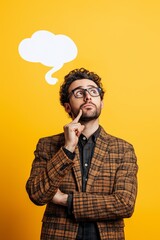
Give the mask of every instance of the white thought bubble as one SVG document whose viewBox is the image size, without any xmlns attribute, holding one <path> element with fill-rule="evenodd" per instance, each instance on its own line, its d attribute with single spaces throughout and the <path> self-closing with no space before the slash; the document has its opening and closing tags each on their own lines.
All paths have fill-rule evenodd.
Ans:
<svg viewBox="0 0 160 240">
<path fill-rule="evenodd" d="M 39 30 L 41 31 L 37 31 L 30 37 L 32 38 L 27 38 L 21 41 L 18 47 L 18 50 L 21 57 L 25 60 L 31 62 L 38 62 L 46 66 L 51 67 L 52 67 L 52 69 L 46 73 L 45 78 L 47 82 L 48 83 L 52 85 L 55 84 L 58 80 L 57 78 L 53 78 L 52 75 L 54 73 L 63 67 L 64 63 L 70 62 L 71 61 L 76 58 L 77 54 L 78 51 L 76 46 L 72 39 L 65 35 L 60 34 L 56 35 L 48 31 L 44 30 Z"/>
</svg>

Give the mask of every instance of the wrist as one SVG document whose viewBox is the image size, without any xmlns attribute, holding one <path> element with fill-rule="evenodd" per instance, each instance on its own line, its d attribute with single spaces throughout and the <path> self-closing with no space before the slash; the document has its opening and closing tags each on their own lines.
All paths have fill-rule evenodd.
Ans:
<svg viewBox="0 0 160 240">
<path fill-rule="evenodd" d="M 75 147 L 74 146 L 66 145 L 65 144 L 64 148 L 73 153 L 75 151 Z"/>
</svg>

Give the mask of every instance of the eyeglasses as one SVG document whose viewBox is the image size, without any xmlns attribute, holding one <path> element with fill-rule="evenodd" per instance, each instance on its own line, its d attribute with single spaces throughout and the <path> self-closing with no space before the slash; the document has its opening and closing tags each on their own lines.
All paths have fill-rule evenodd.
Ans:
<svg viewBox="0 0 160 240">
<path fill-rule="evenodd" d="M 73 94 L 75 97 L 76 98 L 82 98 L 86 96 L 86 92 L 88 92 L 92 97 L 96 97 L 100 96 L 102 90 L 100 89 L 102 88 L 96 87 L 91 87 L 86 89 L 78 87 L 74 89 L 69 93 L 68 98 Z"/>
</svg>

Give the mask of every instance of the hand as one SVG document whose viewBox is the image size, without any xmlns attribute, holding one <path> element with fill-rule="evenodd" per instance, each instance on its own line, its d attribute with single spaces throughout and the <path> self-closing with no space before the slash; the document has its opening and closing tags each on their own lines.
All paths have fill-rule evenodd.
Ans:
<svg viewBox="0 0 160 240">
<path fill-rule="evenodd" d="M 82 110 L 80 109 L 79 113 L 75 119 L 70 123 L 64 126 L 65 143 L 65 148 L 72 152 L 74 152 L 76 145 L 77 147 L 78 140 L 80 135 L 84 129 L 84 125 L 82 125 L 78 122 L 82 114 Z"/>
<path fill-rule="evenodd" d="M 53 203 L 56 204 L 64 206 L 68 206 L 67 205 L 68 194 L 63 193 L 58 189 L 52 200 Z"/>
</svg>

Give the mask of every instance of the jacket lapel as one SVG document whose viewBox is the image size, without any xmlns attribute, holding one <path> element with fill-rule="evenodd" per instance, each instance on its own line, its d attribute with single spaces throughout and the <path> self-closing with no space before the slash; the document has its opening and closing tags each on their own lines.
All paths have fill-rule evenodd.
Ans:
<svg viewBox="0 0 160 240">
<path fill-rule="evenodd" d="M 107 154 L 108 154 L 107 150 L 109 142 L 109 135 L 105 132 L 103 128 L 101 128 L 101 131 L 99 137 L 97 138 L 95 147 L 93 156 L 91 162 L 90 168 L 88 176 L 88 179 L 86 187 L 86 192 L 89 192 L 94 182 L 95 177 L 99 174 L 99 171 L 100 167 L 103 163 L 106 158 Z"/>
<path fill-rule="evenodd" d="M 108 153 L 107 148 L 108 150 L 108 146 L 110 139 L 109 135 L 107 134 L 101 126 L 101 131 L 99 137 L 97 138 L 93 156 L 91 162 L 90 168 L 88 176 L 88 179 L 86 187 L 86 192 L 89 192 L 94 182 L 95 177 L 99 174 L 99 170 L 104 161 Z M 75 150 L 75 157 L 74 161 L 75 163 L 73 167 L 73 171 L 75 176 L 78 188 L 78 191 L 81 192 L 82 190 L 82 176 L 81 172 L 80 159 L 78 145 Z"/>
</svg>

